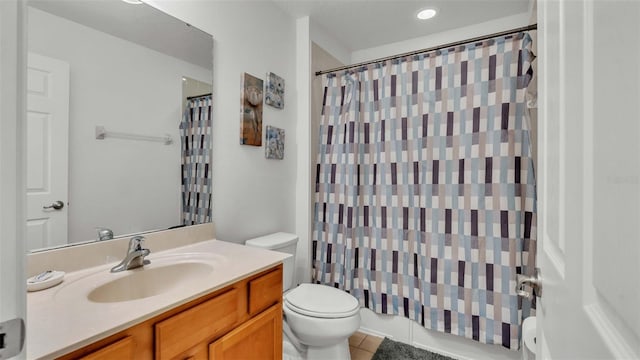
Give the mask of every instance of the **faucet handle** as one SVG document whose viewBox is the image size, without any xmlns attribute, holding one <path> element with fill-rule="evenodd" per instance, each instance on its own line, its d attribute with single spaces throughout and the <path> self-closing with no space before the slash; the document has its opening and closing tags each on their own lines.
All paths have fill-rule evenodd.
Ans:
<svg viewBox="0 0 640 360">
<path fill-rule="evenodd" d="M 142 236 L 135 236 L 130 239 L 129 246 L 129 252 L 134 251 L 141 250 L 143 249 L 144 239 L 146 239 Z"/>
<path fill-rule="evenodd" d="M 112 230 L 108 228 L 102 227 L 96 227 L 97 234 L 98 236 L 98 240 L 100 241 L 113 239 L 114 235 Z"/>
</svg>

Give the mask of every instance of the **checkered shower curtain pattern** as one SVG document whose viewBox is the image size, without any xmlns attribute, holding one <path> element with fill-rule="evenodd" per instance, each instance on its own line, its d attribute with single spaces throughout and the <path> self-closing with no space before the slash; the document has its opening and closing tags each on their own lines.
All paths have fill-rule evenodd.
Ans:
<svg viewBox="0 0 640 360">
<path fill-rule="evenodd" d="M 357 298 L 362 306 L 381 314 L 401 315 L 416 321 L 424 327 L 514 349 L 519 349 L 519 326 L 532 305 L 515 294 L 516 274 L 532 274 L 535 266 L 536 231 L 536 206 L 535 183 L 524 94 L 532 75 L 529 34 L 520 34 L 390 61 L 338 74 L 325 75 L 319 156 L 317 165 L 312 259 L 314 281 L 346 290 Z"/>
<path fill-rule="evenodd" d="M 182 224 L 187 225 L 201 224 L 212 221 L 211 150 L 211 116 L 212 102 L 211 95 L 192 99 L 188 101 L 180 128 L 182 159 Z"/>
</svg>

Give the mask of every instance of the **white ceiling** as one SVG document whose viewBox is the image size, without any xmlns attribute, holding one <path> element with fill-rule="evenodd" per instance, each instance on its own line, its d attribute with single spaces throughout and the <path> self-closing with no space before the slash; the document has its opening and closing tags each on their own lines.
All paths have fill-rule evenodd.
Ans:
<svg viewBox="0 0 640 360">
<path fill-rule="evenodd" d="M 342 43 L 346 50 L 354 51 L 437 33 L 444 31 L 526 12 L 529 8 L 529 0 L 272 0 L 281 8 L 296 18 L 309 16 L 313 22 Z M 422 21 L 416 19 L 417 11 L 427 7 L 435 7 L 439 14 L 433 19 Z"/>
<path fill-rule="evenodd" d="M 521 13 L 528 12 L 530 0 L 270 0 L 294 18 L 309 16 L 315 24 L 339 41 L 346 51 L 354 51 L 423 36 Z M 118 0 L 95 0 L 89 1 L 67 0 L 30 0 L 28 5 L 137 43 L 201 66 L 211 67 L 211 36 L 147 5 L 130 5 Z M 439 14 L 431 20 L 421 21 L 416 20 L 416 12 L 426 7 L 435 7 Z M 265 0 L 244 0 L 249 11 L 252 2 Z M 239 1 L 235 0 L 205 0 L 210 1 Z"/>
<path fill-rule="evenodd" d="M 210 69 L 213 63 L 213 39 L 210 35 L 151 6 L 145 4 L 133 5 L 117 0 L 93 0 L 89 1 L 67 0 L 29 0 L 28 5 L 86 26 L 135 43 L 205 68 Z"/>
</svg>

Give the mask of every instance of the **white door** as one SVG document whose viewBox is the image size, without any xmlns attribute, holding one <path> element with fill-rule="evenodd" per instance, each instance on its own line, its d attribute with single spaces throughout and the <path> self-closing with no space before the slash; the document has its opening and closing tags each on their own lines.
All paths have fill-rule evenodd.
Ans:
<svg viewBox="0 0 640 360">
<path fill-rule="evenodd" d="M 538 359 L 640 359 L 640 20 L 640 1 L 540 0 L 538 4 L 539 46 L 540 141 L 538 181 L 539 199 L 538 263 L 541 270 L 543 292 L 538 304 Z"/>
<path fill-rule="evenodd" d="M 27 250 L 67 244 L 68 166 L 69 90 L 69 64 L 65 62 L 29 52 L 27 79 L 27 121 L 26 126 L 27 164 Z"/>
</svg>

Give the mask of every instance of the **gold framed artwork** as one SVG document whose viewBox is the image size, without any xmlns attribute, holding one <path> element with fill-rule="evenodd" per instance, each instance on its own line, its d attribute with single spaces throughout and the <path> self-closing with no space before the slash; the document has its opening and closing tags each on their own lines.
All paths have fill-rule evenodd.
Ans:
<svg viewBox="0 0 640 360">
<path fill-rule="evenodd" d="M 240 129 L 240 144 L 247 145 L 258 146 L 262 146 L 262 127 L 263 105 L 263 80 L 251 75 L 243 72 L 241 80 L 241 106 Z"/>
</svg>

